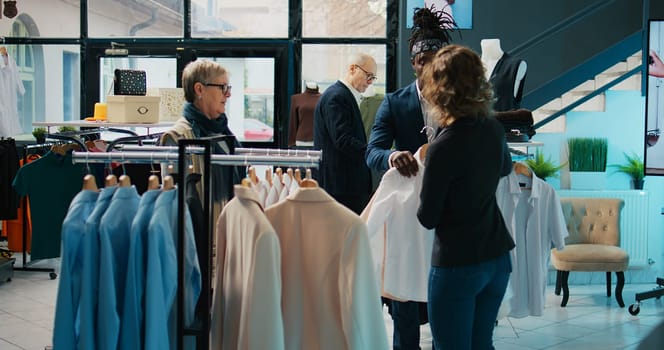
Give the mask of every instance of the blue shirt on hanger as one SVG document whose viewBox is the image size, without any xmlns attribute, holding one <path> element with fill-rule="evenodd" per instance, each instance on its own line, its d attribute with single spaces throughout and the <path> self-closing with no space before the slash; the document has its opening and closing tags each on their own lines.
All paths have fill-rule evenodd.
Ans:
<svg viewBox="0 0 664 350">
<path fill-rule="evenodd" d="M 119 349 L 141 349 L 144 338 L 144 309 L 143 311 L 147 260 L 146 247 L 148 226 L 153 214 L 156 200 L 161 192 L 160 190 L 149 190 L 142 195 L 136 215 L 132 223 L 130 238 L 126 285 L 123 310 L 121 319 L 120 342 Z"/>
<path fill-rule="evenodd" d="M 79 307 L 81 295 L 81 287 L 83 268 L 83 239 L 86 220 L 94 209 L 99 193 L 91 190 L 82 190 L 75 196 L 70 205 L 62 226 L 62 239 L 61 266 L 55 312 L 53 336 L 53 344 L 56 349 L 76 349 L 79 336 Z"/>
<path fill-rule="evenodd" d="M 145 349 L 175 349 L 176 345 L 177 321 L 176 315 L 177 273 L 178 269 L 177 256 L 178 231 L 177 226 L 178 208 L 177 189 L 162 192 L 156 202 L 153 216 L 148 227 L 146 284 L 145 297 L 146 318 Z M 201 290 L 201 278 L 191 218 L 185 204 L 184 212 L 185 216 L 185 233 L 184 282 L 184 324 L 189 326 L 193 322 L 196 304 Z"/>
<path fill-rule="evenodd" d="M 140 197 L 134 186 L 118 187 L 113 196 L 110 204 L 100 221 L 99 230 L 100 245 L 99 256 L 99 297 L 97 321 L 99 350 L 116 350 L 120 331 L 120 320 L 122 308 L 124 304 L 124 296 L 127 272 L 128 250 L 130 239 L 130 233 L 132 222 L 137 212 Z"/>
<path fill-rule="evenodd" d="M 94 209 L 86 221 L 85 226 L 85 231 L 83 240 L 84 248 L 83 276 L 81 290 L 80 321 L 80 338 L 79 349 L 83 350 L 94 349 L 98 349 L 97 344 L 97 333 L 96 329 L 98 294 L 99 270 L 99 223 L 102 217 L 109 205 L 114 192 L 118 188 L 115 186 L 103 188 L 99 195 Z"/>
</svg>

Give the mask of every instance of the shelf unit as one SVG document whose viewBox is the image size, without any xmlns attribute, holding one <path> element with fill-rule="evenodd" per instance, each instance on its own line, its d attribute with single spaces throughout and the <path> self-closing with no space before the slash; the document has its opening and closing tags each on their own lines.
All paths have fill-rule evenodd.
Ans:
<svg viewBox="0 0 664 350">
<path fill-rule="evenodd" d="M 74 121 L 46 122 L 33 122 L 32 125 L 36 127 L 46 127 L 48 133 L 52 133 L 51 130 L 52 127 L 66 126 L 75 127 L 98 128 L 128 128 L 135 129 L 137 128 L 144 129 L 146 134 L 151 134 L 150 129 L 161 128 L 165 129 L 170 127 L 175 123 L 171 122 L 145 123 L 117 123 L 102 121 L 94 121 L 76 120 Z"/>
</svg>

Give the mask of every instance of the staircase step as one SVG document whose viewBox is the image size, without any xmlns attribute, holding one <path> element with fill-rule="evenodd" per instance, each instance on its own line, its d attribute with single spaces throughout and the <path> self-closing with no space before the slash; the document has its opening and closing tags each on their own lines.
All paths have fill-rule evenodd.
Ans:
<svg viewBox="0 0 664 350">
<path fill-rule="evenodd" d="M 535 131 L 538 133 L 562 133 L 566 131 L 566 115 L 561 115 L 561 116 L 539 128 Z M 557 112 L 559 110 L 553 110 L 541 108 L 533 111 L 533 117 L 535 124 L 542 120 Z"/>
<path fill-rule="evenodd" d="M 573 111 L 592 111 L 603 112 L 605 109 L 605 98 L 603 93 L 594 97 L 581 105 L 576 107 Z M 589 93 L 579 92 L 573 92 L 564 93 L 562 97 L 563 102 L 563 106 L 567 106 L 573 103 L 583 97 L 587 96 Z"/>
<path fill-rule="evenodd" d="M 640 90 L 641 86 L 641 74 L 639 73 L 631 76 L 619 83 L 610 88 L 610 90 Z M 603 86 L 621 76 L 624 73 L 603 73 L 596 76 L 596 85 L 599 87 Z"/>
<path fill-rule="evenodd" d="M 634 55 L 627 58 L 627 69 L 628 71 L 640 66 L 644 63 L 643 60 L 642 55 L 640 50 L 638 53 Z"/>
<path fill-rule="evenodd" d="M 618 62 L 618 63 L 610 67 L 603 72 L 604 73 L 623 73 L 627 71 L 628 71 L 627 64 L 626 60 L 621 62 Z"/>
<path fill-rule="evenodd" d="M 537 109 L 539 110 L 559 110 L 563 108 L 562 102 L 562 98 L 559 97 L 552 100 L 546 104 Z"/>
<path fill-rule="evenodd" d="M 588 93 L 596 90 L 597 88 L 594 80 L 588 80 L 584 82 L 571 89 L 569 92 L 582 92 L 587 94 Z"/>
</svg>

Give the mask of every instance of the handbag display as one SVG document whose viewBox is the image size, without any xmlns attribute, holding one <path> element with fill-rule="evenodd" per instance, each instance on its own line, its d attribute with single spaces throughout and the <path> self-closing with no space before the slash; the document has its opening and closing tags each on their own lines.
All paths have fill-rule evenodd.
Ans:
<svg viewBox="0 0 664 350">
<path fill-rule="evenodd" d="M 500 121 L 504 128 L 507 142 L 527 142 L 537 133 L 533 127 L 534 122 L 531 111 L 526 109 L 518 109 L 516 110 L 498 112 L 494 112 L 497 120 Z"/>
<path fill-rule="evenodd" d="M 114 95 L 131 95 L 142 96 L 146 95 L 146 72 L 142 70 L 115 69 L 114 74 Z"/>
</svg>

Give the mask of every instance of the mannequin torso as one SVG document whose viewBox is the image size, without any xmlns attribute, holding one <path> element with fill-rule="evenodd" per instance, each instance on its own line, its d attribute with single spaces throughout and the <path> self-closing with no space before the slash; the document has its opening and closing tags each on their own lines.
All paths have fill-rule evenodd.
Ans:
<svg viewBox="0 0 664 350">
<path fill-rule="evenodd" d="M 485 67 L 487 80 L 489 80 L 499 60 L 503 57 L 504 53 L 500 45 L 500 39 L 484 39 L 480 41 L 482 53 L 481 54 L 481 59 Z M 516 74 L 513 93 L 516 98 L 518 94 L 527 70 L 527 65 L 525 61 L 521 60 Z"/>
</svg>

